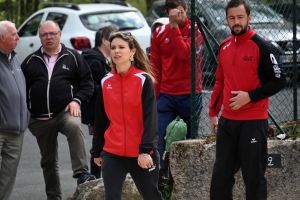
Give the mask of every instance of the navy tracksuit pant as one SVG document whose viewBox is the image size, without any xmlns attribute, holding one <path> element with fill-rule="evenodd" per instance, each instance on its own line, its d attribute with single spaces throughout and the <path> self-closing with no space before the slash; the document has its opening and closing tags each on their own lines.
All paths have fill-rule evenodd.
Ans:
<svg viewBox="0 0 300 200">
<path fill-rule="evenodd" d="M 178 116 L 187 124 L 187 139 L 190 138 L 191 120 L 190 121 L 191 111 L 191 100 L 190 95 L 169 95 L 164 93 L 160 93 L 157 103 L 158 117 L 158 144 L 157 149 L 160 155 L 160 163 L 162 163 L 162 159 L 165 148 L 166 143 L 164 138 L 166 134 L 166 128 L 170 122 Z M 197 113 L 198 119 L 196 123 L 198 126 L 202 107 L 202 94 L 198 94 L 196 97 L 196 101 Z"/>
<path fill-rule="evenodd" d="M 154 170 L 149 171 L 148 169 L 141 168 L 138 164 L 137 157 L 129 157 L 119 156 L 102 151 L 101 155 L 102 161 L 102 175 L 104 183 L 105 191 L 105 200 L 122 200 L 122 191 L 124 182 L 126 178 L 128 172 L 131 176 L 140 194 L 144 200 L 163 200 L 162 196 L 158 189 L 158 181 L 159 163 L 158 158 L 159 156 L 157 152 L 151 155 L 153 162 L 156 166 Z"/>
<path fill-rule="evenodd" d="M 232 200 L 232 191 L 235 181 L 234 176 L 241 167 L 243 177 L 246 187 L 246 200 L 267 200 L 267 182 L 264 176 L 267 164 L 267 144 L 268 124 L 268 120 L 246 120 L 242 121 L 234 120 L 229 120 L 222 117 L 219 120 L 217 132 L 216 153 L 216 160 L 214 165 L 212 178 L 211 182 L 210 197 L 211 200 Z"/>
<path fill-rule="evenodd" d="M 94 162 L 94 158 L 95 157 L 91 156 L 90 161 L 90 173 L 94 175 L 97 179 L 101 178 L 101 166 L 99 166 Z"/>
</svg>

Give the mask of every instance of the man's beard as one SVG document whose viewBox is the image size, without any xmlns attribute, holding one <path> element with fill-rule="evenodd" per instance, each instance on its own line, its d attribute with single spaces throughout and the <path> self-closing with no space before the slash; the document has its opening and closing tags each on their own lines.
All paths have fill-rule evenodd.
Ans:
<svg viewBox="0 0 300 200">
<path fill-rule="evenodd" d="M 247 22 L 246 26 L 242 27 L 241 25 L 234 25 L 231 29 L 231 31 L 232 35 L 237 36 L 243 35 L 243 34 L 247 32 L 248 28 L 248 24 Z M 240 32 L 236 32 L 235 33 L 234 28 L 238 26 L 243 28 L 241 30 Z"/>
</svg>

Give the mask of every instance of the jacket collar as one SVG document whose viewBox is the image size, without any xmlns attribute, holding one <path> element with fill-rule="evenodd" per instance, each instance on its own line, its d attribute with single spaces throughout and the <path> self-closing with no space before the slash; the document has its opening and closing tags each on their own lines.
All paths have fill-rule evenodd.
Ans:
<svg viewBox="0 0 300 200">
<path fill-rule="evenodd" d="M 69 51 L 68 53 L 67 49 L 64 44 L 61 43 L 61 50 L 58 56 L 59 57 L 64 54 L 69 54 Z M 35 55 L 42 57 L 43 56 L 41 48 L 43 47 L 41 46 L 38 50 L 34 52 L 34 56 Z"/>
<path fill-rule="evenodd" d="M 123 80 L 130 78 L 133 74 L 144 72 L 142 70 L 138 69 L 134 66 L 132 65 L 128 71 L 127 73 L 121 75 L 118 73 L 117 72 L 115 68 L 114 68 L 112 72 L 114 75 L 118 75 L 116 76 L 120 78 L 122 77 Z"/>
<path fill-rule="evenodd" d="M 97 47 L 93 47 L 92 49 L 88 49 L 83 51 L 82 54 L 84 57 L 89 58 L 98 59 L 105 63 L 106 63 L 106 59 L 103 54 Z"/>
<path fill-rule="evenodd" d="M 15 58 L 16 52 L 14 50 L 10 53 L 11 54 L 7 56 L 6 53 L 5 53 L 1 50 L 0 49 L 0 54 L 3 58 L 7 58 L 5 60 L 7 59 L 7 62 L 10 56 L 10 60 L 13 60 L 14 56 Z"/>
<path fill-rule="evenodd" d="M 249 28 L 247 32 L 242 35 L 238 36 L 234 36 L 233 34 L 234 42 L 240 42 L 248 40 L 254 36 L 255 34 L 255 33 L 250 25 Z"/>
<path fill-rule="evenodd" d="M 182 26 L 178 26 L 180 30 L 182 30 L 186 28 L 188 26 L 190 26 L 190 20 L 186 17 L 184 24 Z"/>
</svg>

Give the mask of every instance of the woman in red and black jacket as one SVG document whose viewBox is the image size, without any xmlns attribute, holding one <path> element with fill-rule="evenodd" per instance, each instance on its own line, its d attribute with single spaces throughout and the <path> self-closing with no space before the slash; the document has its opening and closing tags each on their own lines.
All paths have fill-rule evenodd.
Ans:
<svg viewBox="0 0 300 200">
<path fill-rule="evenodd" d="M 157 111 L 153 80 L 147 56 L 130 32 L 118 32 L 112 34 L 109 39 L 111 50 L 111 55 L 113 71 L 108 74 L 102 79 L 96 102 L 96 108 L 94 128 L 93 144 L 91 152 L 95 162 L 98 166 L 102 166 L 102 172 L 105 189 L 105 199 L 108 200 L 112 199 L 117 200 L 122 199 L 122 189 L 127 173 L 130 173 L 143 199 L 147 200 L 156 200 L 163 199 L 158 189 L 158 175 L 159 157 L 156 150 L 157 145 L 158 133 Z"/>
</svg>

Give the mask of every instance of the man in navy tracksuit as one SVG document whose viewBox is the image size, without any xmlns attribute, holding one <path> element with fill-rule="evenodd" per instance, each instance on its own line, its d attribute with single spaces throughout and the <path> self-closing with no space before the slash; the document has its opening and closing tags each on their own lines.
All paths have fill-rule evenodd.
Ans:
<svg viewBox="0 0 300 200">
<path fill-rule="evenodd" d="M 235 181 L 234 176 L 237 171 L 241 168 L 243 177 L 246 187 L 246 200 L 263 200 L 267 199 L 267 182 L 264 176 L 267 163 L 267 145 L 269 97 L 275 94 L 285 87 L 286 79 L 285 74 L 281 71 L 279 63 L 275 56 L 270 44 L 256 34 L 248 24 L 252 18 L 249 5 L 243 0 L 232 0 L 227 4 L 226 11 L 226 19 L 233 35 L 221 42 L 219 53 L 219 60 L 216 75 L 216 81 L 209 106 L 209 112 L 211 129 L 214 133 L 217 126 L 216 160 L 214 166 L 211 184 L 210 197 L 213 200 L 219 200 L 232 199 L 232 189 Z M 223 111 L 219 120 L 217 119 L 223 105 Z"/>
</svg>

